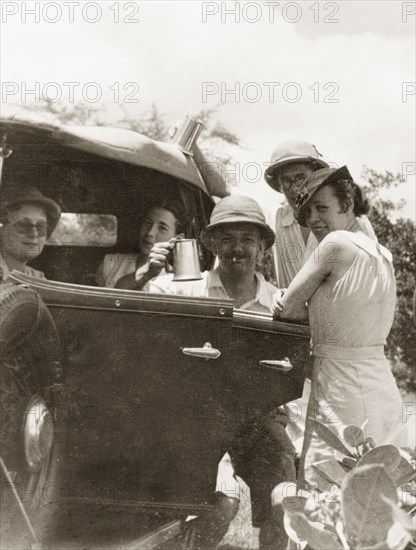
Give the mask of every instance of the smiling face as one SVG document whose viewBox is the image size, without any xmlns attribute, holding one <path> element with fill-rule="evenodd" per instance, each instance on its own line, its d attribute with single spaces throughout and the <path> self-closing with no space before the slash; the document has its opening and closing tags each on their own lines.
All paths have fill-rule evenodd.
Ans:
<svg viewBox="0 0 416 550">
<path fill-rule="evenodd" d="M 319 242 L 329 233 L 336 230 L 342 230 L 346 228 L 352 213 L 353 205 L 351 205 L 344 211 L 333 189 L 330 185 L 325 185 L 317 191 L 302 209 L 305 214 L 305 220 L 307 225 Z"/>
<path fill-rule="evenodd" d="M 21 206 L 17 209 L 9 212 L 7 221 L 2 228 L 1 235 L 2 251 L 5 256 L 10 256 L 20 261 L 25 263 L 35 258 L 41 253 L 47 238 L 48 222 L 46 213 L 42 207 L 35 204 L 27 204 Z"/>
<path fill-rule="evenodd" d="M 218 255 L 220 268 L 225 271 L 232 273 L 236 275 L 252 271 L 254 275 L 257 262 L 261 260 L 265 247 L 264 239 L 262 239 L 261 232 L 256 226 L 248 223 L 234 223 L 229 225 L 225 224 L 217 229 L 213 239 L 213 244 L 212 249 L 214 254 Z"/>
<path fill-rule="evenodd" d="M 141 225 L 139 232 L 139 247 L 142 254 L 148 256 L 155 243 L 168 241 L 177 234 L 177 220 L 174 214 L 168 210 L 156 207 L 150 210 L 145 217 Z"/>
<path fill-rule="evenodd" d="M 283 192 L 289 204 L 293 208 L 295 208 L 295 200 L 309 175 L 315 171 L 308 163 L 302 162 L 293 162 L 280 168 L 278 177 L 282 192 Z"/>
</svg>

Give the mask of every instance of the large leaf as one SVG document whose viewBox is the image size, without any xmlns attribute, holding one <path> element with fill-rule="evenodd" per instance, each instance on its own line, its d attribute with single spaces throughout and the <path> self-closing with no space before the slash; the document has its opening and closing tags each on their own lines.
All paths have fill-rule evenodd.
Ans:
<svg viewBox="0 0 416 550">
<path fill-rule="evenodd" d="M 343 550 L 343 547 L 336 534 L 327 530 L 319 523 L 309 521 L 303 513 L 286 513 L 290 526 L 295 532 L 299 541 L 307 541 L 311 548 L 315 550 Z"/>
<path fill-rule="evenodd" d="M 353 456 L 338 436 L 329 428 L 324 424 L 317 420 L 310 417 L 308 420 L 318 436 L 320 438 L 331 447 L 337 450 L 346 456 L 353 457 Z"/>
<path fill-rule="evenodd" d="M 386 469 L 388 473 L 393 472 L 398 468 L 401 461 L 401 457 L 400 452 L 398 448 L 392 445 L 384 445 L 375 448 L 371 450 L 361 457 L 358 462 L 357 467 L 366 465 L 375 464 L 383 465 Z"/>
<path fill-rule="evenodd" d="M 355 425 L 347 425 L 342 428 L 342 437 L 345 442 L 349 445 L 356 448 L 360 445 L 364 444 L 366 442 L 366 438 L 363 430 Z"/>
<path fill-rule="evenodd" d="M 318 462 L 314 462 L 312 465 L 326 480 L 339 486 L 340 487 L 343 480 L 347 474 L 346 472 L 339 464 L 334 458 L 328 458 Z"/>
<path fill-rule="evenodd" d="M 375 545 L 386 540 L 387 534 L 393 523 L 391 507 L 384 501 L 382 496 L 397 504 L 397 495 L 396 488 L 383 465 L 368 465 L 366 466 L 358 467 L 348 473 L 342 482 L 341 501 L 341 511 L 347 539 L 353 547 L 363 547 Z"/>
<path fill-rule="evenodd" d="M 395 483 L 397 487 L 401 486 L 402 484 L 410 482 L 416 475 L 416 471 L 408 461 L 402 456 L 399 464 L 395 470 L 388 472 L 391 477 Z"/>
</svg>

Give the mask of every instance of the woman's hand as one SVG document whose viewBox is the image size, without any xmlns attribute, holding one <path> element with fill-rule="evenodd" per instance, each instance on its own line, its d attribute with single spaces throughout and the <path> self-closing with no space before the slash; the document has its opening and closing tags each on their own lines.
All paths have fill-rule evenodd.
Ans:
<svg viewBox="0 0 416 550">
<path fill-rule="evenodd" d="M 169 240 L 168 242 L 160 242 L 155 244 L 152 248 L 149 255 L 148 261 L 146 265 L 147 269 L 147 277 L 150 279 L 157 277 L 163 269 L 169 272 L 169 266 L 172 259 L 174 246 L 177 240 L 184 237 L 181 235 L 177 235 Z M 139 268 L 136 273 L 143 273 L 143 269 Z"/>
<path fill-rule="evenodd" d="M 279 318 L 283 317 L 283 305 L 282 300 L 286 289 L 278 289 L 273 298 L 272 307 L 272 311 L 274 319 L 275 318 Z"/>
<path fill-rule="evenodd" d="M 174 244 L 176 239 L 172 237 L 168 242 L 156 243 L 152 248 L 150 252 L 147 264 L 149 278 L 151 279 L 158 276 L 163 269 L 168 270 L 168 264 L 173 252 Z"/>
</svg>

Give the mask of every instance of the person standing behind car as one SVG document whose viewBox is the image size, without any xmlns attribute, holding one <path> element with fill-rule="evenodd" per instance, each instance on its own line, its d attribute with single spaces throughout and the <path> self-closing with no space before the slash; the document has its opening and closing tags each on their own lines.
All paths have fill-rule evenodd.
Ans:
<svg viewBox="0 0 416 550">
<path fill-rule="evenodd" d="M 288 203 L 277 209 L 275 222 L 276 242 L 273 250 L 274 255 L 277 286 L 281 289 L 286 289 L 314 251 L 318 244 L 317 239 L 308 227 L 301 226 L 297 221 L 296 201 L 306 179 L 314 172 L 329 166 L 315 146 L 303 140 L 281 141 L 272 153 L 270 165 L 265 172 L 265 179 L 269 186 L 279 193 L 283 193 Z M 310 380 L 306 378 L 303 395 L 301 399 L 287 405 L 292 414 L 289 415 L 288 431 L 300 454 L 305 426 L 306 405 L 308 401 L 310 392 Z M 357 221 L 364 233 L 374 240 L 378 241 L 367 215 L 362 215 Z"/>
<path fill-rule="evenodd" d="M 266 223 L 262 210 L 256 201 L 248 197 L 232 195 L 219 201 L 212 212 L 209 224 L 200 236 L 203 244 L 218 257 L 218 267 L 203 273 L 202 280 L 186 282 L 172 282 L 171 276 L 158 277 L 149 284 L 149 292 L 155 292 L 226 299 L 233 299 L 235 308 L 267 313 L 271 312 L 272 298 L 277 289 L 265 280 L 262 274 L 256 271 L 256 265 L 262 260 L 264 251 L 273 245 L 275 234 Z M 235 475 L 241 477 L 250 488 L 253 526 L 260 528 L 259 545 L 260 550 L 279 550 L 285 548 L 288 539 L 283 524 L 283 511 L 281 506 L 272 506 L 271 495 L 274 488 L 280 483 L 286 481 L 295 481 L 295 450 L 285 430 L 287 419 L 285 412 L 278 408 L 266 414 L 249 412 L 245 421 L 236 427 L 235 443 L 228 449 Z M 217 494 L 219 502 L 213 516 L 200 517 L 196 533 L 197 547 L 202 550 L 214 548 L 221 540 L 237 508 L 228 505 L 229 517 L 221 517 L 221 506 L 227 503 L 225 495 Z M 220 463 L 217 485 L 228 487 L 232 482 L 232 476 L 221 479 L 222 464 Z M 165 247 L 165 257 L 155 250 L 156 256 L 163 260 L 173 247 L 173 243 L 160 243 L 158 249 Z"/>
<path fill-rule="evenodd" d="M 284 194 L 287 204 L 279 208 L 276 213 L 275 226 L 276 240 L 274 248 L 274 255 L 277 286 L 282 289 L 287 288 L 317 246 L 318 242 L 312 232 L 306 227 L 300 226 L 297 221 L 296 198 L 306 179 L 313 172 L 321 168 L 328 167 L 328 163 L 322 159 L 322 156 L 313 144 L 301 140 L 279 142 L 272 154 L 270 164 L 265 172 L 265 179 L 269 186 L 276 191 Z M 358 222 L 363 230 L 371 239 L 378 240 L 367 217 L 363 215 Z"/>
<path fill-rule="evenodd" d="M 183 232 L 184 226 L 182 221 L 184 206 L 178 201 L 163 199 L 148 208 L 139 229 L 138 236 L 138 253 L 124 254 L 107 254 L 96 275 L 96 281 L 99 286 L 112 287 L 133 290 L 142 290 L 151 279 L 160 275 L 162 268 L 157 262 L 149 260 L 149 253 L 157 243 L 167 241 Z"/>
<path fill-rule="evenodd" d="M 11 271 L 15 269 L 33 277 L 41 279 L 45 278 L 42 272 L 28 266 L 27 263 L 33 260 L 40 255 L 46 243 L 47 238 L 51 235 L 59 220 L 61 211 L 59 205 L 51 199 L 44 196 L 41 192 L 34 188 L 27 188 L 10 192 L 2 197 L 2 202 L 0 210 L 0 244 L 1 248 L 0 261 L 1 274 L 3 282 L 7 281 Z"/>
<path fill-rule="evenodd" d="M 328 402 L 340 425 L 364 426 L 365 435 L 373 438 L 377 445 L 390 444 L 407 446 L 406 427 L 401 418 L 402 400 L 389 364 L 384 355 L 384 346 L 393 321 L 396 301 L 396 285 L 391 253 L 364 233 L 357 219 L 369 210 L 369 206 L 346 166 L 339 169 L 323 168 L 311 174 L 297 196 L 298 222 L 310 228 L 319 242 L 316 257 L 310 258 L 296 276 L 283 296 L 277 295 L 274 300 L 274 313 L 275 317 L 295 320 L 309 317 L 313 347 L 313 369 L 311 399 L 308 411 L 311 417 L 328 422 Z M 334 456 L 334 450 L 313 435 L 306 461 L 307 480 L 314 483 L 316 475 L 312 463 Z"/>
</svg>

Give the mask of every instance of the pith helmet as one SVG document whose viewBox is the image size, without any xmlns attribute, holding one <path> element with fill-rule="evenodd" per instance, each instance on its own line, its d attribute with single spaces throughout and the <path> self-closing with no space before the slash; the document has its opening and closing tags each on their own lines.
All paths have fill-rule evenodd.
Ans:
<svg viewBox="0 0 416 550">
<path fill-rule="evenodd" d="M 326 167 L 329 165 L 321 158 L 322 156 L 314 145 L 305 141 L 297 140 L 280 142 L 272 153 L 270 164 L 265 172 L 265 180 L 273 189 L 279 192 L 282 192 L 278 174 L 280 169 L 285 165 L 296 162 L 312 162 L 317 165 L 317 168 L 322 167 Z"/>
<path fill-rule="evenodd" d="M 234 195 L 230 195 L 219 201 L 212 211 L 209 225 L 201 232 L 200 237 L 205 246 L 210 249 L 212 245 L 213 235 L 216 229 L 221 226 L 236 223 L 246 223 L 251 224 L 259 228 L 268 248 L 272 246 L 275 240 L 275 235 L 272 229 L 267 225 L 265 217 L 260 206 L 254 199 L 244 196 Z"/>
</svg>

